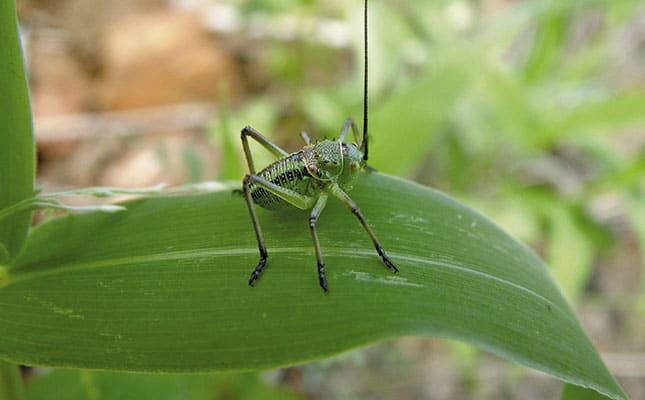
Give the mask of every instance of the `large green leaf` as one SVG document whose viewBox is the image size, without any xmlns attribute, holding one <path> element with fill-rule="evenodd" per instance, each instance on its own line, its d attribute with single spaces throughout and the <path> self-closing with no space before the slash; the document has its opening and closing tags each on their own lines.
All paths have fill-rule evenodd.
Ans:
<svg viewBox="0 0 645 400">
<path fill-rule="evenodd" d="M 26 81 L 18 36 L 15 9 L 15 1 L 0 1 L 0 37 L 2 41 L 0 48 L 0 210 L 18 202 L 33 195 L 34 157 L 34 149 L 30 108 Z M 0 267 L 18 252 L 25 240 L 30 223 L 31 213 L 27 211 L 0 220 Z"/>
<path fill-rule="evenodd" d="M 259 212 L 270 255 L 268 267 L 255 287 L 248 287 L 247 280 L 258 259 L 257 244 L 243 199 L 227 191 L 206 195 L 143 199 L 125 203 L 128 210 L 120 213 L 71 215 L 44 224 L 33 230 L 23 252 L 8 271 L 7 285 L 0 289 L 0 357 L 27 364 L 115 370 L 162 372 L 246 370 L 276 367 L 311 360 L 384 339 L 405 335 L 427 335 L 458 339 L 511 360 L 541 370 L 571 383 L 589 387 L 618 399 L 626 397 L 610 375 L 541 260 L 478 213 L 437 192 L 415 184 L 377 174 L 369 174 L 360 178 L 352 194 L 401 272 L 395 275 L 383 266 L 358 222 L 340 202 L 331 200 L 317 224 L 327 267 L 330 290 L 326 295 L 317 285 L 315 260 L 305 211 Z"/>
</svg>

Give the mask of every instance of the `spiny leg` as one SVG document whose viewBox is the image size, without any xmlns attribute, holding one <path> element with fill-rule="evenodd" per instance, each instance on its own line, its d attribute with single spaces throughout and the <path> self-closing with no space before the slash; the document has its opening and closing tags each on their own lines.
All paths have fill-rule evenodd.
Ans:
<svg viewBox="0 0 645 400">
<path fill-rule="evenodd" d="M 286 157 L 288 153 L 272 142 L 255 129 L 249 126 L 247 126 L 241 130 L 241 139 L 250 174 L 255 174 L 256 172 L 252 156 L 248 142 L 247 135 L 254 139 L 266 149 L 279 158 Z"/>
<path fill-rule="evenodd" d="M 372 241 L 377 252 L 387 267 L 393 269 L 394 272 L 400 272 L 396 266 L 389 258 L 383 249 L 372 230 L 365 219 L 357 205 L 338 185 L 334 183 L 329 188 L 332 193 L 344 202 L 351 211 L 358 219 Z"/>
<path fill-rule="evenodd" d="M 301 138 L 302 138 L 306 145 L 310 145 L 312 143 L 311 139 L 308 134 L 304 131 L 301 131 L 300 134 Z"/>
<path fill-rule="evenodd" d="M 328 197 L 327 193 L 322 192 L 320 195 L 311 212 L 309 220 L 309 224 L 315 251 L 317 261 L 319 284 L 326 293 L 328 289 L 324 266 L 322 253 L 316 230 L 316 223 L 320 214 L 324 208 Z"/>
<path fill-rule="evenodd" d="M 256 234 L 260 255 L 260 259 L 249 281 L 249 285 L 253 286 L 253 284 L 259 277 L 267 262 L 268 255 L 257 215 L 255 209 L 249 185 L 253 184 L 279 197 L 298 208 L 303 209 L 309 209 L 314 203 L 314 198 L 302 195 L 294 191 L 279 186 L 259 176 L 250 174 L 246 174 L 243 181 L 243 191 Z"/>
<path fill-rule="evenodd" d="M 256 234 L 260 255 L 260 259 L 249 281 L 249 285 L 252 285 L 259 277 L 267 261 L 268 255 L 255 209 L 249 187 L 250 182 L 254 181 L 253 177 L 260 178 L 255 175 L 256 172 L 253 159 L 248 142 L 247 135 L 254 139 L 266 149 L 279 158 L 288 155 L 288 153 L 273 143 L 252 127 L 248 126 L 241 130 L 241 139 L 250 174 L 246 175 L 243 182 L 243 194 L 245 198 Z"/>
<path fill-rule="evenodd" d="M 278 185 L 265 179 L 260 176 L 251 174 L 247 174 L 244 179 L 246 181 L 266 190 L 272 194 L 280 198 L 293 206 L 303 210 L 311 208 L 314 204 L 315 198 L 303 195 L 295 191 Z"/>
<path fill-rule="evenodd" d="M 342 142 L 344 139 L 350 127 L 351 127 L 354 136 L 355 142 L 359 147 L 363 146 L 359 133 L 358 128 L 355 122 L 352 118 L 347 118 L 344 123 L 339 136 L 339 140 Z M 364 169 L 369 172 L 378 172 L 375 168 L 369 165 L 365 164 Z M 365 157 L 365 162 L 367 159 Z"/>
<path fill-rule="evenodd" d="M 247 174 L 243 181 L 243 192 L 249 211 L 256 235 L 260 255 L 260 259 L 250 278 L 249 283 L 250 287 L 257 280 L 266 264 L 268 256 L 261 229 L 249 189 L 250 177 L 252 176 Z"/>
<path fill-rule="evenodd" d="M 360 137 L 359 133 L 358 128 L 355 122 L 352 118 L 347 118 L 344 123 L 340 133 L 339 136 L 339 141 L 343 142 L 346 135 L 350 127 L 352 129 L 355 141 L 355 143 L 359 146 L 361 145 L 360 141 Z"/>
</svg>

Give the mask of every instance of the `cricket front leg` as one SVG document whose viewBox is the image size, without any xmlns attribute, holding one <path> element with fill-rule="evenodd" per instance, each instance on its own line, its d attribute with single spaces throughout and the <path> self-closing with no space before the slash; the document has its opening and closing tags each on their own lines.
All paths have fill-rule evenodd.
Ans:
<svg viewBox="0 0 645 400">
<path fill-rule="evenodd" d="M 315 251 L 317 262 L 319 284 L 326 293 L 328 290 L 328 286 L 325 273 L 322 253 L 316 230 L 316 223 L 322 210 L 325 206 L 328 197 L 327 193 L 322 192 L 315 204 L 310 215 L 309 224 Z"/>
<path fill-rule="evenodd" d="M 248 284 L 252 287 L 254 282 L 258 279 L 267 262 L 268 256 L 261 229 L 257 216 L 249 188 L 250 179 L 251 175 L 247 174 L 243 181 L 243 192 L 256 235 L 260 256 L 260 260 L 252 273 Z"/>
<path fill-rule="evenodd" d="M 355 122 L 352 118 L 347 118 L 344 123 L 340 133 L 339 136 L 339 141 L 343 142 L 347 134 L 349 129 L 351 128 L 353 132 L 355 142 L 359 147 L 361 143 L 361 140 L 359 134 L 358 128 Z"/>
<path fill-rule="evenodd" d="M 312 141 L 308 134 L 304 131 L 302 131 L 301 130 L 300 135 L 302 139 L 305 143 L 307 145 L 311 145 L 312 143 Z"/>
<path fill-rule="evenodd" d="M 395 272 L 400 272 L 396 266 L 389 258 L 380 244 L 371 228 L 366 221 L 357 205 L 337 184 L 335 184 L 330 186 L 330 191 L 345 203 L 350 210 L 358 219 L 365 230 L 368 234 L 377 252 L 387 267 L 391 269 Z"/>
</svg>

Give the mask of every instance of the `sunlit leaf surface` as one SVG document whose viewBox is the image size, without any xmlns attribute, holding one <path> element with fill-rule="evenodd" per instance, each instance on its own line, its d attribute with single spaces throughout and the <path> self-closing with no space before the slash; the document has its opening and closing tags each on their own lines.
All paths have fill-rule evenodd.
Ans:
<svg viewBox="0 0 645 400">
<path fill-rule="evenodd" d="M 258 369 L 289 365 L 315 359 L 388 338 L 406 335 L 424 335 L 458 339 L 503 357 L 546 372 L 573 384 L 588 386 L 617 399 L 625 397 L 604 366 L 543 263 L 532 252 L 503 232 L 486 218 L 446 196 L 416 184 L 377 174 L 362 176 L 351 194 L 401 272 L 395 275 L 384 267 L 355 217 L 339 202 L 331 198 L 318 223 L 319 235 L 324 252 L 330 289 L 327 295 L 319 288 L 306 211 L 259 212 L 270 255 L 268 267 L 253 289 L 246 282 L 258 259 L 256 241 L 243 199 L 229 191 L 196 196 L 142 199 L 125 204 L 129 210 L 120 213 L 72 215 L 43 224 L 32 232 L 24 252 L 9 269 L 8 285 L 0 289 L 0 357 L 25 364 L 133 371 L 196 372 Z"/>
</svg>

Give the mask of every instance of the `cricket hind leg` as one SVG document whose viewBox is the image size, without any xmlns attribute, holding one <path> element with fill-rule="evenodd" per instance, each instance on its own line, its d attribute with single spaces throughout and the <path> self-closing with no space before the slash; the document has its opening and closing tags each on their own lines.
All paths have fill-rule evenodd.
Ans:
<svg viewBox="0 0 645 400">
<path fill-rule="evenodd" d="M 307 209 L 314 205 L 314 198 L 302 195 L 292 190 L 277 185 L 259 176 L 250 174 L 246 174 L 243 181 L 243 192 L 256 235 L 260 255 L 260 259 L 249 280 L 249 285 L 253 287 L 253 284 L 259 277 L 267 263 L 268 255 L 261 228 L 257 215 L 250 188 L 251 184 L 263 189 L 274 195 L 279 197 L 295 207 L 302 209 Z"/>
<path fill-rule="evenodd" d="M 260 132 L 249 126 L 247 126 L 241 130 L 241 139 L 248 167 L 251 174 L 255 174 L 256 172 L 253 159 L 248 142 L 247 136 L 252 138 L 278 158 L 283 158 L 289 154 L 260 133 Z"/>
<path fill-rule="evenodd" d="M 268 254 L 257 215 L 255 209 L 249 188 L 250 181 L 249 177 L 252 176 L 247 174 L 243 181 L 243 192 L 256 235 L 260 255 L 260 259 L 251 276 L 248 283 L 251 287 L 259 277 L 267 262 Z"/>
<path fill-rule="evenodd" d="M 380 244 L 371 228 L 365 219 L 356 203 L 336 184 L 330 186 L 330 191 L 342 201 L 343 201 L 350 210 L 357 218 L 369 236 L 377 252 L 386 266 L 396 272 L 400 272 L 396 266 L 389 258 Z"/>
<path fill-rule="evenodd" d="M 340 133 L 339 136 L 339 141 L 343 142 L 350 128 L 352 129 L 356 145 L 357 144 L 360 148 L 361 142 L 359 132 L 355 121 L 351 118 L 347 118 L 344 123 Z"/>
<path fill-rule="evenodd" d="M 309 225 L 316 255 L 318 272 L 319 283 L 322 289 L 326 292 L 329 291 L 324 268 L 324 263 L 316 228 L 316 223 L 320 214 L 324 208 L 328 197 L 327 193 L 322 192 L 314 206 L 311 212 L 309 220 Z"/>
<path fill-rule="evenodd" d="M 253 157 L 248 142 L 248 137 L 251 137 L 266 149 L 279 158 L 286 157 L 288 153 L 272 142 L 252 127 L 247 126 L 241 130 L 241 139 L 245 156 L 250 173 L 245 176 L 243 183 L 242 195 L 244 196 L 255 231 L 260 255 L 260 259 L 249 280 L 249 285 L 253 286 L 253 284 L 259 277 L 267 262 L 268 256 L 261 229 L 249 188 L 249 184 L 254 181 L 253 177 L 257 178 Z M 274 184 L 266 182 L 254 182 L 260 186 L 264 183 Z"/>
</svg>

